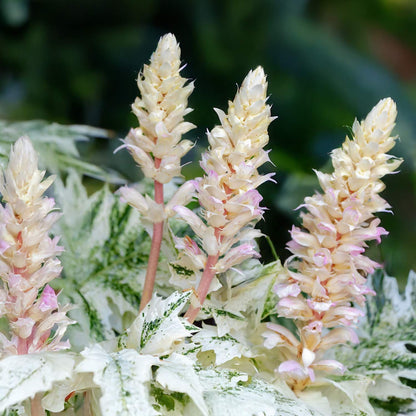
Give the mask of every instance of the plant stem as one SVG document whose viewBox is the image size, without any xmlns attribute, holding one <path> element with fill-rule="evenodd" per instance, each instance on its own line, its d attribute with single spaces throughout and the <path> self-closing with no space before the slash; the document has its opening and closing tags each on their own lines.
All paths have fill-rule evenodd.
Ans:
<svg viewBox="0 0 416 416">
<path fill-rule="evenodd" d="M 30 399 L 31 415 L 32 416 L 45 416 L 46 413 L 41 404 L 42 395 L 40 394 L 36 394 L 33 399 Z M 24 355 L 28 353 L 28 339 L 18 338 L 17 351 L 19 356 L 20 355 Z"/>
<path fill-rule="evenodd" d="M 271 250 L 272 254 L 274 257 L 275 261 L 278 261 L 279 259 L 279 257 L 277 253 L 273 243 L 270 237 L 266 235 L 265 236 L 266 240 L 268 243 Z"/>
<path fill-rule="evenodd" d="M 193 323 L 199 312 L 204 301 L 206 297 L 213 278 L 216 274 L 215 270 L 215 266 L 218 260 L 219 256 L 218 254 L 208 256 L 204 271 L 199 285 L 197 291 L 197 297 L 199 302 L 201 306 L 197 307 L 190 305 L 184 317 L 187 318 L 190 323 Z"/>
<path fill-rule="evenodd" d="M 145 280 L 142 296 L 139 309 L 141 312 L 151 299 L 154 287 L 158 262 L 163 234 L 163 228 L 164 222 L 153 223 L 153 231 L 152 240 Z M 155 180 L 154 183 L 154 190 L 155 202 L 163 206 L 164 202 L 163 191 L 163 184 Z M 161 160 L 155 157 L 155 167 L 157 168 L 160 166 Z"/>
<path fill-rule="evenodd" d="M 30 400 L 31 406 L 31 416 L 45 416 L 46 414 L 41 404 L 41 396 L 40 394 L 36 394 L 34 398 Z"/>
<path fill-rule="evenodd" d="M 83 413 L 83 416 L 89 416 L 91 415 L 90 408 L 90 401 L 91 391 L 87 391 L 85 392 L 84 393 Z"/>
<path fill-rule="evenodd" d="M 21 338 L 19 336 L 17 344 L 17 351 L 18 355 L 23 355 L 28 353 L 28 344 L 27 339 Z"/>
</svg>

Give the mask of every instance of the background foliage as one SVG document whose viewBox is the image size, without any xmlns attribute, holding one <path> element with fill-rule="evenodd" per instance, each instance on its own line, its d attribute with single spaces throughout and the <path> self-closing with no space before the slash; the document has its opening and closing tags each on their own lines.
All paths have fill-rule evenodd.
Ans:
<svg viewBox="0 0 416 416">
<path fill-rule="evenodd" d="M 317 183 L 312 175 L 312 168 L 319 168 L 327 163 L 329 151 L 341 144 L 355 116 L 362 118 L 381 97 L 390 96 L 398 102 L 399 118 L 396 132 L 402 137 L 395 154 L 405 158 L 400 175 L 388 178 L 386 197 L 397 215 L 384 215 L 382 219 L 390 235 L 373 254 L 384 262 L 388 273 L 405 279 L 409 269 L 416 267 L 414 252 L 416 229 L 415 203 L 416 129 L 416 3 L 412 0 L 377 0 L 338 2 L 327 0 L 210 0 L 121 0 L 117 1 L 65 0 L 1 0 L 0 8 L 0 117 L 10 121 L 42 119 L 64 123 L 94 125 L 110 130 L 109 137 L 123 137 L 130 126 L 138 125 L 129 107 L 137 93 L 134 80 L 143 63 L 147 62 L 160 36 L 172 31 L 181 43 L 186 76 L 196 80 L 196 89 L 189 102 L 195 110 L 189 118 L 199 127 L 188 135 L 199 142 L 191 156 L 195 159 L 206 144 L 205 130 L 218 122 L 212 107 L 224 108 L 248 70 L 260 64 L 268 75 L 273 113 L 280 117 L 271 126 L 271 158 L 277 167 L 277 185 L 264 185 L 262 191 L 268 211 L 262 226 L 271 237 L 282 259 L 287 256 L 284 246 L 289 237 L 287 232 L 297 215 L 292 211 L 305 195 L 313 192 Z M 112 157 L 112 151 L 118 144 L 117 140 L 99 138 L 77 146 L 88 161 L 117 169 L 129 180 L 137 179 L 138 172 L 125 151 Z M 185 168 L 186 175 L 192 176 L 200 172 L 194 164 Z M 266 258 L 271 257 L 266 244 L 263 251 Z"/>
</svg>

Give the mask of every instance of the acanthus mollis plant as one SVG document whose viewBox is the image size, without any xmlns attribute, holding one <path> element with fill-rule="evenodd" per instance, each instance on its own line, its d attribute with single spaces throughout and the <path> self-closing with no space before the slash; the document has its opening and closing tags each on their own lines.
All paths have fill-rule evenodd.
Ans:
<svg viewBox="0 0 416 416">
<path fill-rule="evenodd" d="M 342 147 L 333 151 L 331 157 L 334 171 L 331 175 L 316 171 L 323 192 L 306 199 L 300 207 L 307 210 L 301 214 L 303 230 L 294 226 L 291 231 L 292 240 L 287 245 L 292 254 L 285 264 L 286 272 L 274 289 L 280 298 L 277 308 L 278 316 L 293 319 L 296 324 L 298 333 L 294 335 L 284 327 L 273 323 L 268 324 L 269 331 L 265 333 L 267 348 L 281 347 L 286 360 L 279 365 L 277 370 L 295 391 L 301 391 L 310 384 L 315 382 L 315 370 L 343 375 L 345 366 L 338 361 L 325 359 L 324 354 L 330 348 L 347 342 L 358 343 L 358 337 L 352 328 L 364 314 L 365 296 L 376 294 L 366 285 L 366 276 L 381 266 L 364 255 L 367 241 L 374 240 L 380 244 L 381 236 L 387 234 L 386 230 L 379 226 L 380 220 L 373 214 L 389 210 L 390 206 L 379 194 L 385 187 L 381 179 L 385 175 L 394 172 L 402 161 L 386 153 L 394 146 L 396 137 L 391 136 L 397 114 L 395 102 L 388 98 L 379 102 L 361 123 L 356 120 L 352 128 L 353 138 L 347 138 Z M 353 306 L 354 302 L 362 308 Z"/>
<path fill-rule="evenodd" d="M 390 207 L 380 196 L 382 175 L 393 172 L 401 161 L 387 155 L 396 138 L 390 136 L 396 109 L 392 99 L 382 100 L 362 123 L 354 123 L 354 136 L 332 155 L 334 174 L 318 174 L 324 193 L 305 199 L 302 230 L 294 227 L 289 245 L 293 255 L 282 268 L 279 261 L 261 265 L 255 239 L 261 233 L 254 228 L 263 211 L 258 187 L 272 176 L 259 174 L 258 169 L 267 160 L 268 126 L 273 119 L 267 99 L 266 75 L 261 67 L 249 72 L 226 113 L 216 109 L 221 123 L 208 133 L 210 148 L 202 157 L 204 176 L 177 186 L 172 179 L 181 173 L 181 158 L 193 144 L 181 138 L 192 126 L 183 119 L 189 111 L 186 101 L 194 86 L 180 75 L 180 49 L 173 35 L 165 35 L 137 80 L 141 95 L 132 106 L 141 126 L 131 130 L 124 143 L 148 180 L 113 193 L 108 185 L 89 196 L 78 173 L 72 171 L 47 191 L 53 193 L 64 214 L 53 231 L 62 237 L 63 279 L 50 280 L 60 274 L 57 240 L 48 238 L 49 227 L 59 215 L 53 211 L 54 200 L 41 196 L 52 180 L 42 181 L 43 173 L 33 167 L 36 156 L 27 139 L 18 140 L 11 154 L 2 189 L 6 206 L 1 210 L 5 225 L 1 230 L 2 289 L 1 310 L 23 303 L 4 302 L 15 282 L 31 283 L 34 276 L 40 277 L 36 292 L 21 290 L 19 297 L 32 304 L 21 317 L 8 316 L 11 338 L 1 338 L 10 350 L 0 358 L 0 412 L 1 416 L 56 414 L 60 416 L 166 415 L 171 416 L 335 416 L 410 413 L 416 406 L 414 335 L 414 276 L 410 278 L 405 297 L 391 296 L 375 275 L 366 282 L 365 276 L 379 266 L 362 255 L 367 242 L 386 233 L 372 215 Z M 55 297 L 61 287 L 60 298 L 75 306 L 69 313 L 76 322 L 67 329 L 71 350 L 56 351 L 67 344 L 60 339 L 70 321 Z M 29 317 L 34 321 L 31 335 L 21 342 L 13 332 L 30 324 Z M 292 332 L 277 323 L 278 314 L 295 322 L 299 332 Z M 356 319 L 364 314 L 365 296 L 378 294 L 367 303 L 368 321 Z M 39 271 L 24 269 L 22 260 L 40 263 Z M 192 210 L 185 205 L 195 196 L 200 208 Z M 13 196 L 16 183 L 21 186 L 20 203 Z M 357 341 L 357 335 L 364 341 L 354 348 L 346 341 Z M 321 377 L 317 370 L 336 370 Z M 40 309 L 45 325 L 35 319 Z M 398 330 L 390 329 L 396 316 Z M 197 318 L 203 321 L 196 326 L 190 323 Z M 13 345 L 27 346 L 19 352 Z M 348 364 L 351 371 L 340 374 Z"/>
</svg>

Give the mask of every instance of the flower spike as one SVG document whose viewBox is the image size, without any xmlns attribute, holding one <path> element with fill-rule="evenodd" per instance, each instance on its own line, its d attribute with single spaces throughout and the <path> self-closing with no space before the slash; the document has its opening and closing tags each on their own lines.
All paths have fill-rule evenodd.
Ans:
<svg viewBox="0 0 416 416">
<path fill-rule="evenodd" d="M 69 348 L 69 341 L 61 341 L 67 326 L 73 323 L 66 315 L 70 307 L 59 305 L 56 293 L 48 283 L 59 276 L 62 269 L 61 264 L 57 257 L 64 249 L 58 245 L 58 238 L 51 239 L 48 235 L 51 227 L 61 214 L 54 211 L 54 199 L 42 196 L 54 179 L 53 175 L 43 181 L 45 172 L 38 170 L 37 155 L 28 137 L 20 137 L 11 149 L 8 166 L 0 176 L 0 191 L 6 204 L 0 207 L 0 278 L 3 284 L 0 290 L 0 316 L 5 315 L 8 319 L 12 337 L 8 340 L 4 335 L 0 339 L 0 355 L 17 354 L 24 354 L 42 351 L 51 351 Z"/>
<path fill-rule="evenodd" d="M 270 179 L 270 175 L 260 175 L 256 169 L 269 159 L 266 152 L 263 148 L 269 141 L 267 129 L 272 120 L 270 107 L 267 103 L 267 83 L 263 68 L 258 67 L 247 75 L 233 101 L 229 101 L 228 114 L 216 108 L 221 124 L 208 133 L 210 148 L 208 152 L 203 155 L 201 165 L 206 175 L 197 182 L 197 192 L 200 205 L 203 209 L 204 222 L 180 208 L 175 211 L 191 226 L 199 238 L 202 248 L 206 255 L 205 267 L 197 291 L 198 300 L 195 304 L 202 304 L 208 292 L 214 288 L 211 283 L 215 275 L 226 271 L 250 257 L 258 256 L 253 245 L 242 240 L 247 237 L 247 228 L 253 228 L 255 223 L 262 218 L 263 208 L 259 205 L 262 199 L 256 188 L 265 181 Z M 191 262 L 196 273 L 200 272 L 200 256 L 193 260 L 190 255 L 185 264 Z M 199 308 L 191 306 L 186 315 L 191 322 L 196 318 Z M 195 226 L 197 222 L 201 224 L 197 230 Z"/>
<path fill-rule="evenodd" d="M 156 50 L 151 57 L 149 65 L 145 65 L 138 78 L 137 83 L 141 96 L 136 98 L 132 106 L 133 113 L 137 116 L 140 127 L 131 130 L 125 141 L 126 146 L 146 176 L 163 184 L 170 182 L 176 176 L 181 176 L 181 169 L 180 160 L 190 149 L 194 145 L 189 140 L 181 140 L 181 136 L 195 127 L 192 123 L 184 121 L 184 117 L 192 111 L 187 105 L 187 101 L 194 88 L 193 81 L 186 85 L 187 79 L 180 76 L 180 48 L 173 34 L 167 34 L 160 39 Z"/>
<path fill-rule="evenodd" d="M 294 319 L 297 325 L 300 341 L 289 341 L 280 327 L 269 323 L 265 345 L 268 349 L 277 346 L 283 347 L 287 360 L 282 363 L 277 370 L 288 382 L 295 391 L 302 390 L 315 379 L 315 370 L 339 373 L 344 371 L 343 365 L 335 361 L 322 360 L 323 352 L 335 345 L 350 342 L 357 343 L 358 339 L 352 328 L 364 312 L 351 305 L 352 301 L 363 307 L 366 294 L 372 294 L 366 285 L 366 275 L 381 266 L 363 255 L 367 241 L 374 240 L 380 243 L 380 237 L 388 233 L 379 225 L 380 220 L 374 217 L 375 213 L 385 211 L 390 206 L 378 195 L 384 188 L 381 178 L 386 174 L 393 173 L 402 161 L 386 153 L 394 146 L 396 137 L 391 135 L 397 113 L 394 100 L 387 98 L 378 103 L 360 124 L 356 119 L 353 125 L 353 139 L 347 137 L 341 148 L 334 150 L 331 155 L 334 170 L 332 174 L 316 172 L 323 191 L 307 198 L 301 207 L 307 210 L 301 214 L 303 229 L 293 226 L 288 249 L 294 254 L 286 262 L 286 280 L 277 285 L 275 290 L 280 298 L 277 309 L 280 316 Z"/>
<path fill-rule="evenodd" d="M 188 140 L 181 140 L 182 136 L 195 127 L 192 123 L 184 121 L 184 117 L 193 110 L 187 107 L 188 98 L 194 88 L 193 82 L 187 84 L 187 79 L 181 76 L 180 48 L 173 34 L 167 34 L 160 39 L 156 51 L 152 54 L 149 65 L 144 65 L 143 69 L 138 78 L 137 83 L 141 97 L 137 97 L 132 106 L 133 113 L 137 116 L 140 126 L 131 130 L 125 139 L 123 147 L 127 148 L 136 162 L 142 170 L 145 176 L 154 181 L 154 200 L 148 197 L 144 197 L 134 190 L 126 186 L 120 188 L 119 193 L 124 200 L 140 212 L 145 220 L 153 223 L 152 244 L 140 307 L 140 311 L 144 308 L 151 298 L 154 286 L 163 232 L 164 220 L 175 213 L 171 205 L 165 207 L 163 185 L 168 183 L 175 177 L 181 176 L 181 158 L 192 148 L 193 143 Z M 191 200 L 193 193 L 193 189 L 186 192 L 180 188 L 174 198 L 176 205 L 183 205 Z M 190 187 L 186 184 L 185 189 Z"/>
</svg>

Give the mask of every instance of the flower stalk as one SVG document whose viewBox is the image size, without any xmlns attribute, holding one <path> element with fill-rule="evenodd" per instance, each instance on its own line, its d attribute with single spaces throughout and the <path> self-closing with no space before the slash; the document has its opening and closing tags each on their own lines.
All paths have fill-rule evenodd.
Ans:
<svg viewBox="0 0 416 416">
<path fill-rule="evenodd" d="M 142 311 L 147 304 L 151 300 L 155 283 L 158 262 L 163 236 L 163 232 L 164 220 L 153 224 L 153 230 L 151 246 L 145 280 L 139 311 Z M 154 183 L 154 188 L 155 202 L 158 204 L 163 206 L 163 184 L 155 180 Z M 160 165 L 160 159 L 155 159 L 155 165 Z"/>
<path fill-rule="evenodd" d="M 42 416 L 46 415 L 46 413 L 42 406 L 41 401 L 42 397 L 41 394 L 36 394 L 34 398 L 30 400 L 31 408 L 31 416 Z"/>
<path fill-rule="evenodd" d="M 388 98 L 379 102 L 360 124 L 356 119 L 352 127 L 353 139 L 347 137 L 342 147 L 333 151 L 331 157 L 334 170 L 332 174 L 316 173 L 323 191 L 305 199 L 304 205 L 299 206 L 307 210 L 301 216 L 304 230 L 294 226 L 291 231 L 291 240 L 287 245 L 292 254 L 285 263 L 286 274 L 275 290 L 280 299 L 276 309 L 280 316 L 295 320 L 298 331 L 298 338 L 280 325 L 268 323 L 268 331 L 264 332 L 266 348 L 280 347 L 286 359 L 277 370 L 287 381 L 294 391 L 301 391 L 316 380 L 315 370 L 341 374 L 346 370 L 340 362 L 324 359 L 324 352 L 336 345 L 348 342 L 357 343 L 359 339 L 352 328 L 363 314 L 362 309 L 352 306 L 353 302 L 362 307 L 365 303 L 365 296 L 373 293 L 366 285 L 366 276 L 381 265 L 363 255 L 368 241 L 375 240 L 378 244 L 387 231 L 379 226 L 380 220 L 374 217 L 375 213 L 389 210 L 390 205 L 378 195 L 386 187 L 380 179 L 385 175 L 394 172 L 402 161 L 386 153 L 394 146 L 396 137 L 391 136 L 397 113 L 394 101 Z"/>
<path fill-rule="evenodd" d="M 196 296 L 198 300 L 198 304 L 196 305 L 191 304 L 188 309 L 185 315 L 185 319 L 186 317 L 190 323 L 194 322 L 209 291 L 212 281 L 216 274 L 215 267 L 218 261 L 219 255 L 217 254 L 208 256 L 198 289 L 197 290 Z"/>
</svg>

